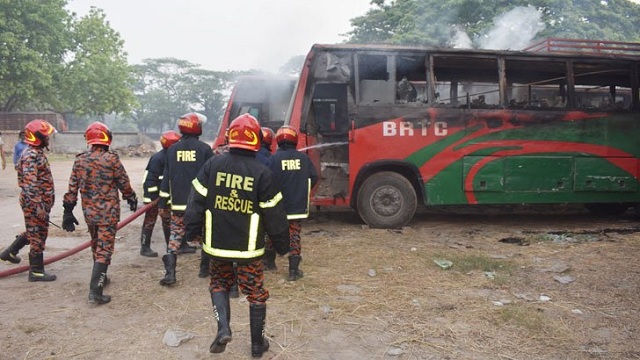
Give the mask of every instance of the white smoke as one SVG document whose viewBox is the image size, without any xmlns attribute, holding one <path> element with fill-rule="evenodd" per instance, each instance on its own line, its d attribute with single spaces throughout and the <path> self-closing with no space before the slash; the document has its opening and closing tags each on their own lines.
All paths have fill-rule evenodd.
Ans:
<svg viewBox="0 0 640 360">
<path fill-rule="evenodd" d="M 450 43 L 453 48 L 465 49 L 469 49 L 472 48 L 472 41 L 468 35 L 465 32 L 458 28 L 455 29 L 455 34 Z"/>
<path fill-rule="evenodd" d="M 512 50 L 519 50 L 528 46 L 537 33 L 544 29 L 545 25 L 542 19 L 542 12 L 531 6 L 525 7 L 517 7 L 501 15 L 497 16 L 494 20 L 494 27 L 478 38 L 477 43 L 481 49 Z"/>
</svg>

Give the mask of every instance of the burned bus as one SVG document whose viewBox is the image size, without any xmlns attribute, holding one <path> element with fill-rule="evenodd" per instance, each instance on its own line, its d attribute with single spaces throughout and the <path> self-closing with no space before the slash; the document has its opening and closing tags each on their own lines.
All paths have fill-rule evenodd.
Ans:
<svg viewBox="0 0 640 360">
<path fill-rule="evenodd" d="M 403 226 L 411 220 L 419 203 L 428 206 L 451 205 L 580 203 L 595 212 L 621 213 L 640 202 L 639 170 L 640 144 L 640 44 L 614 45 L 609 53 L 601 51 L 603 42 L 597 42 L 598 52 L 586 45 L 575 51 L 498 51 L 355 45 L 314 45 L 306 57 L 285 121 L 300 131 L 299 147 L 310 155 L 321 175 L 319 184 L 313 189 L 312 205 L 350 206 L 372 227 L 391 228 Z"/>
</svg>

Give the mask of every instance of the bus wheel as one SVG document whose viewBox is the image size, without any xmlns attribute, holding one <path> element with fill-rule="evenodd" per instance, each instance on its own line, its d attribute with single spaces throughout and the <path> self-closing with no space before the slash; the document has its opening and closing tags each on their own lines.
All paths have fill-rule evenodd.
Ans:
<svg viewBox="0 0 640 360">
<path fill-rule="evenodd" d="M 373 175 L 366 179 L 363 184 L 358 193 L 357 202 L 357 209 L 359 214 L 363 221 L 373 228 L 398 228 L 407 224 L 413 217 L 415 213 L 417 205 L 417 197 L 412 185 L 405 177 L 393 172 L 381 172 Z"/>
<path fill-rule="evenodd" d="M 590 213 L 597 215 L 604 216 L 617 216 L 621 215 L 627 211 L 632 204 L 626 203 L 589 203 L 584 205 Z"/>
</svg>

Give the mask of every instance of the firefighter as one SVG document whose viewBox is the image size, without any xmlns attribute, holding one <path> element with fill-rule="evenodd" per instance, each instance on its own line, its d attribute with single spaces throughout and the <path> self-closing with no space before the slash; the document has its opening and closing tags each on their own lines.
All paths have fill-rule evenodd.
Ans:
<svg viewBox="0 0 640 360">
<path fill-rule="evenodd" d="M 256 155 L 256 159 L 266 166 L 269 166 L 269 159 L 271 156 L 271 146 L 273 142 L 275 135 L 272 129 L 266 127 L 262 127 L 261 130 L 262 137 L 261 140 L 261 146 Z M 264 270 L 266 271 L 277 270 L 275 259 L 276 259 L 276 254 L 271 243 L 268 239 L 265 239 L 266 243 L 265 251 L 265 255 L 263 259 Z"/>
<path fill-rule="evenodd" d="M 282 188 L 284 206 L 289 221 L 290 243 L 289 270 L 288 281 L 295 281 L 303 276 L 303 272 L 298 268 L 301 261 L 301 220 L 309 217 L 309 207 L 310 191 L 318 180 L 316 171 L 309 157 L 296 149 L 298 138 L 298 132 L 292 127 L 285 125 L 276 131 L 276 141 L 278 145 L 278 149 L 270 159 L 269 166 L 273 173 L 275 181 Z M 269 254 L 264 256 L 269 258 Z"/>
<path fill-rule="evenodd" d="M 21 259 L 18 255 L 19 250 L 28 244 L 30 245 L 29 259 L 30 267 L 28 278 L 29 282 L 42 281 L 56 281 L 56 275 L 45 273 L 43 254 L 48 235 L 49 223 L 49 214 L 55 200 L 53 179 L 48 160 L 43 149 L 48 149 L 50 135 L 57 130 L 46 120 L 37 119 L 29 122 L 25 127 L 25 141 L 28 146 L 23 152 L 16 166 L 18 180 L 18 184 L 21 189 L 19 201 L 24 215 L 26 231 L 17 236 L 14 242 L 0 254 L 0 259 L 16 264 L 20 263 Z"/>
<path fill-rule="evenodd" d="M 254 158 L 260 146 L 260 128 L 257 120 L 247 113 L 233 120 L 229 128 L 229 152 L 217 156 L 207 162 L 193 182 L 189 205 L 185 214 L 186 238 L 192 238 L 204 232 L 203 249 L 211 256 L 210 271 L 211 280 L 209 288 L 218 328 L 216 336 L 209 349 L 210 353 L 222 353 L 231 340 L 229 291 L 234 280 L 233 263 L 237 261 L 237 277 L 240 289 L 249 302 L 250 317 L 251 351 L 253 357 L 260 357 L 270 347 L 263 335 L 266 313 L 266 302 L 270 294 L 264 287 L 264 276 L 261 258 L 264 253 L 264 231 L 269 234 L 278 253 L 282 255 L 287 253 L 289 246 L 288 224 L 281 200 L 282 196 L 276 185 L 269 169 Z"/>
<path fill-rule="evenodd" d="M 120 216 L 120 206 L 119 191 L 127 202 L 131 211 L 137 211 L 137 197 L 130 184 L 129 177 L 117 153 L 108 150 L 113 137 L 111 132 L 107 126 L 100 122 L 94 122 L 88 126 L 85 132 L 86 143 L 90 146 L 89 150 L 77 155 L 73 164 L 69 182 L 68 190 L 63 199 L 63 229 L 69 232 L 75 231 L 75 225 L 79 224 L 72 212 L 77 203 L 79 191 L 81 196 L 81 206 L 91 239 L 91 246 L 93 261 L 93 266 L 90 281 L 88 300 L 90 304 L 99 305 L 109 303 L 112 297 L 103 294 L 104 286 L 108 284 L 107 271 L 111 261 L 114 250 L 117 226 Z"/>
<path fill-rule="evenodd" d="M 17 168 L 18 162 L 20 158 L 22 153 L 28 146 L 28 145 L 25 141 L 25 132 L 23 129 L 21 132 L 20 130 L 18 137 L 18 142 L 14 145 L 13 164 L 17 171 Z"/>
<path fill-rule="evenodd" d="M 273 140 L 275 136 L 274 131 L 267 127 L 261 127 L 261 146 L 256 155 L 256 159 L 266 166 L 269 164 L 269 159 L 271 155 L 271 148 Z"/>
<path fill-rule="evenodd" d="M 160 207 L 170 206 L 171 212 L 171 234 L 167 253 L 162 258 L 166 273 L 164 278 L 160 280 L 160 284 L 166 286 L 176 283 L 176 270 L 177 254 L 189 248 L 188 243 L 184 237 L 184 213 L 186 209 L 192 180 L 196 178 L 198 172 L 207 160 L 213 156 L 213 150 L 209 145 L 199 140 L 202 130 L 203 123 L 207 120 L 204 115 L 197 113 L 188 113 L 179 118 L 178 125 L 179 130 L 182 135 L 181 139 L 167 150 L 166 159 L 160 191 Z"/>
<path fill-rule="evenodd" d="M 171 211 L 166 207 L 160 210 L 157 203 L 161 181 L 163 176 L 163 171 L 166 159 L 166 150 L 180 139 L 180 135 L 172 130 L 162 132 L 160 139 L 162 149 L 155 154 L 150 158 L 144 173 L 143 182 L 143 203 L 148 204 L 153 203 L 153 205 L 146 211 L 142 227 L 140 256 L 149 257 L 157 257 L 159 254 L 151 249 L 150 244 L 153 231 L 158 215 L 160 215 L 162 227 L 166 244 L 165 248 L 168 247 L 170 235 Z"/>
</svg>

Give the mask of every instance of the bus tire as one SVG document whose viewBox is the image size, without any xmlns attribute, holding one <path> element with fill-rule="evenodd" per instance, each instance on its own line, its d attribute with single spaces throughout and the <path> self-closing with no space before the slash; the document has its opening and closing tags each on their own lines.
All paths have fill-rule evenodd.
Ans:
<svg viewBox="0 0 640 360">
<path fill-rule="evenodd" d="M 625 213 L 629 208 L 632 205 L 628 203 L 586 203 L 585 206 L 589 212 L 595 215 L 604 216 L 619 216 Z"/>
<path fill-rule="evenodd" d="M 414 216 L 417 206 L 417 196 L 411 183 L 402 175 L 392 172 L 379 172 L 366 179 L 363 184 L 358 193 L 357 202 L 357 209 L 360 216 L 365 223 L 373 228 L 399 228 L 407 224 Z"/>
</svg>

